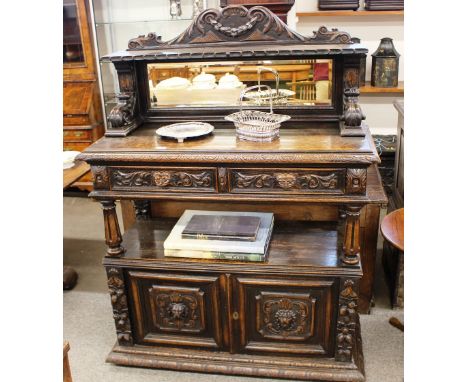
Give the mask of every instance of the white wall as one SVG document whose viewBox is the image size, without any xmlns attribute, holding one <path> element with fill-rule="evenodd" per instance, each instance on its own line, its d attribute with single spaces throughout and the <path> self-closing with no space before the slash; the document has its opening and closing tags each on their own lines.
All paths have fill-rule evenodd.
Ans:
<svg viewBox="0 0 468 382">
<path fill-rule="evenodd" d="M 369 49 L 369 54 L 367 60 L 366 80 L 370 81 L 371 55 L 377 48 L 381 38 L 386 37 L 393 38 L 395 47 L 400 54 L 399 80 L 404 81 L 404 24 L 402 16 L 372 16 L 350 17 L 343 16 L 331 17 L 294 17 L 297 12 L 309 12 L 318 11 L 318 0 L 296 0 L 295 5 L 288 16 L 288 21 L 291 27 L 295 27 L 298 32 L 305 35 L 310 35 L 321 26 L 334 27 L 347 32 L 353 37 L 361 38 L 361 43 Z M 396 99 L 402 99 L 402 94 L 390 94 L 384 95 L 361 95 L 360 99 L 362 108 L 367 118 L 366 120 L 374 134 L 396 134 L 397 113 L 392 103 Z"/>
</svg>

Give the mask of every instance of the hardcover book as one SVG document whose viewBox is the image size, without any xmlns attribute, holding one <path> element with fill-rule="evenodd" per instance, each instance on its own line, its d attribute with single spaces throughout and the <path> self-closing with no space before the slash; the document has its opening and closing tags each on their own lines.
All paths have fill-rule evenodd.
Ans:
<svg viewBox="0 0 468 382">
<path fill-rule="evenodd" d="M 198 215 L 193 215 L 182 233 L 182 238 L 196 239 L 221 240 L 240 240 L 255 241 L 260 225 L 260 217 L 256 216 L 243 216 L 221 215 Z"/>
<path fill-rule="evenodd" d="M 164 248 L 165 256 L 200 258 L 227 259 L 246 261 L 265 261 L 272 232 L 274 220 L 272 213 L 240 212 L 224 212 L 208 211 L 186 210 L 174 227 L 164 243 Z M 221 216 L 247 216 L 258 217 L 260 221 L 255 241 L 237 240 L 218 240 L 220 239 L 207 240 L 191 239 L 182 237 L 182 233 L 194 215 Z"/>
</svg>

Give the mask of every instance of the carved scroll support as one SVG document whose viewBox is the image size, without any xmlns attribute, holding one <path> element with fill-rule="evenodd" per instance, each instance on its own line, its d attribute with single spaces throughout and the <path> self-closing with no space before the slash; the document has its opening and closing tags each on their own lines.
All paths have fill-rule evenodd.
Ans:
<svg viewBox="0 0 468 382">
<path fill-rule="evenodd" d="M 128 303 L 125 292 L 125 284 L 122 270 L 120 268 L 106 267 L 106 269 L 108 280 L 108 285 L 114 317 L 118 343 L 123 346 L 133 345 L 133 340 L 129 315 Z"/>
<path fill-rule="evenodd" d="M 151 202 L 148 200 L 133 200 L 135 212 L 136 219 L 141 220 L 147 220 L 151 218 Z"/>
<path fill-rule="evenodd" d="M 340 228 L 342 231 L 341 235 L 342 251 L 342 262 L 348 265 L 355 265 L 359 263 L 360 245 L 360 221 L 359 223 L 361 206 L 345 206 L 340 212 Z"/>
<path fill-rule="evenodd" d="M 107 119 L 108 124 L 108 128 L 106 132 L 106 136 L 126 136 L 138 126 L 140 121 L 136 116 L 136 112 L 138 105 L 136 83 L 134 70 L 133 66 L 126 62 L 114 62 L 114 65 L 117 71 L 119 83 L 120 92 L 117 96 L 117 104 L 110 112 Z"/>
<path fill-rule="evenodd" d="M 357 281 L 350 279 L 342 279 L 340 284 L 339 307 L 337 322 L 335 360 L 342 362 L 352 362 L 353 347 L 356 346 L 356 335 L 358 298 Z"/>
<path fill-rule="evenodd" d="M 120 230 L 117 216 L 116 212 L 115 203 L 113 200 L 102 200 L 101 203 L 103 209 L 105 232 L 105 237 L 106 243 L 108 247 L 107 251 L 107 255 L 113 257 L 118 257 L 124 253 L 126 249 L 121 246 L 122 238 Z"/>
<path fill-rule="evenodd" d="M 344 107 L 344 111 L 340 127 L 342 136 L 365 136 L 362 126 L 362 122 L 365 118 L 365 117 L 359 104 L 359 97 L 360 93 L 359 88 L 360 85 L 359 80 L 360 72 L 359 61 L 353 61 L 345 64 L 343 89 Z"/>
</svg>

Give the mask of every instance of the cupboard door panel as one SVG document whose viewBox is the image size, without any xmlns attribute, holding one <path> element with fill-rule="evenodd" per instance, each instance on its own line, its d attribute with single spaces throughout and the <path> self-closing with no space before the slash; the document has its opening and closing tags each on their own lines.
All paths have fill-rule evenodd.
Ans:
<svg viewBox="0 0 468 382">
<path fill-rule="evenodd" d="M 237 304 L 239 313 L 239 343 L 237 347 L 242 352 L 281 352 L 293 354 L 308 355 L 312 354 L 317 355 L 332 356 L 334 347 L 334 338 L 335 304 L 337 289 L 337 282 L 333 279 L 325 280 L 279 279 L 258 279 L 239 277 L 235 280 L 238 284 Z"/>
<path fill-rule="evenodd" d="M 129 271 L 130 291 L 135 321 L 136 343 L 143 344 L 162 344 L 211 348 L 221 348 L 222 339 L 220 308 L 220 297 L 219 278 L 214 276 L 187 275 L 171 274 L 136 271 Z"/>
</svg>

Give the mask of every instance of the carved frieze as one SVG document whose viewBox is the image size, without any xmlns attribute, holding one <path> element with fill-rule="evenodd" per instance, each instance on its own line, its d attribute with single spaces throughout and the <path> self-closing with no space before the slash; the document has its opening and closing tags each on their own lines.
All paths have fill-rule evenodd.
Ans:
<svg viewBox="0 0 468 382">
<path fill-rule="evenodd" d="M 125 287 L 122 269 L 111 267 L 113 268 L 107 268 L 108 284 L 109 292 L 110 294 L 117 335 L 117 338 L 120 345 L 133 345 L 133 340 L 129 316 L 128 304 L 125 292 Z"/>
<path fill-rule="evenodd" d="M 114 189 L 132 187 L 150 187 L 156 189 L 160 189 L 171 188 L 175 189 L 180 188 L 195 188 L 207 189 L 214 188 L 214 171 L 208 171 L 198 170 L 190 171 L 164 170 L 153 170 L 121 169 L 111 169 L 111 182 Z"/>
<path fill-rule="evenodd" d="M 208 9 L 198 15 L 187 30 L 174 39 L 164 42 L 158 34 L 154 32 L 130 40 L 128 44 L 128 50 L 165 49 L 180 45 L 251 41 L 283 43 L 290 42 L 295 42 L 303 44 L 351 44 L 355 43 L 349 34 L 336 29 L 328 30 L 325 26 L 321 27 L 309 37 L 303 36 L 289 28 L 283 21 L 267 8 L 260 6 L 255 6 L 249 9 L 236 5 L 225 7 L 221 9 Z"/>
<path fill-rule="evenodd" d="M 346 176 L 346 192 L 354 194 L 362 194 L 366 192 L 367 176 L 367 169 L 363 168 L 359 168 L 355 169 L 348 169 Z"/>
<path fill-rule="evenodd" d="M 315 299 L 305 294 L 286 294 L 280 295 L 268 292 L 263 292 L 256 296 L 256 302 L 257 330 L 263 337 L 268 338 L 285 340 L 289 339 L 294 340 L 305 340 L 314 334 Z"/>
<path fill-rule="evenodd" d="M 173 288 L 161 286 L 154 286 L 150 289 L 152 313 L 154 324 L 159 330 L 166 331 L 200 333 L 205 329 L 204 304 L 203 296 L 204 292 L 197 288 Z"/>
<path fill-rule="evenodd" d="M 263 190 L 267 189 L 276 190 L 291 191 L 296 190 L 300 191 L 337 192 L 341 190 L 341 182 L 342 174 L 338 172 L 329 172 L 321 174 L 306 172 L 287 172 L 255 173 L 251 171 L 245 172 L 233 170 L 233 180 L 232 188 L 240 191 L 247 190 Z"/>
<path fill-rule="evenodd" d="M 337 324 L 336 351 L 335 357 L 336 361 L 351 362 L 352 358 L 352 350 L 355 343 L 357 307 L 358 301 L 358 295 L 354 288 L 355 288 L 355 284 L 353 280 L 347 279 L 342 284 L 342 289 L 339 296 L 339 308 Z"/>
</svg>

